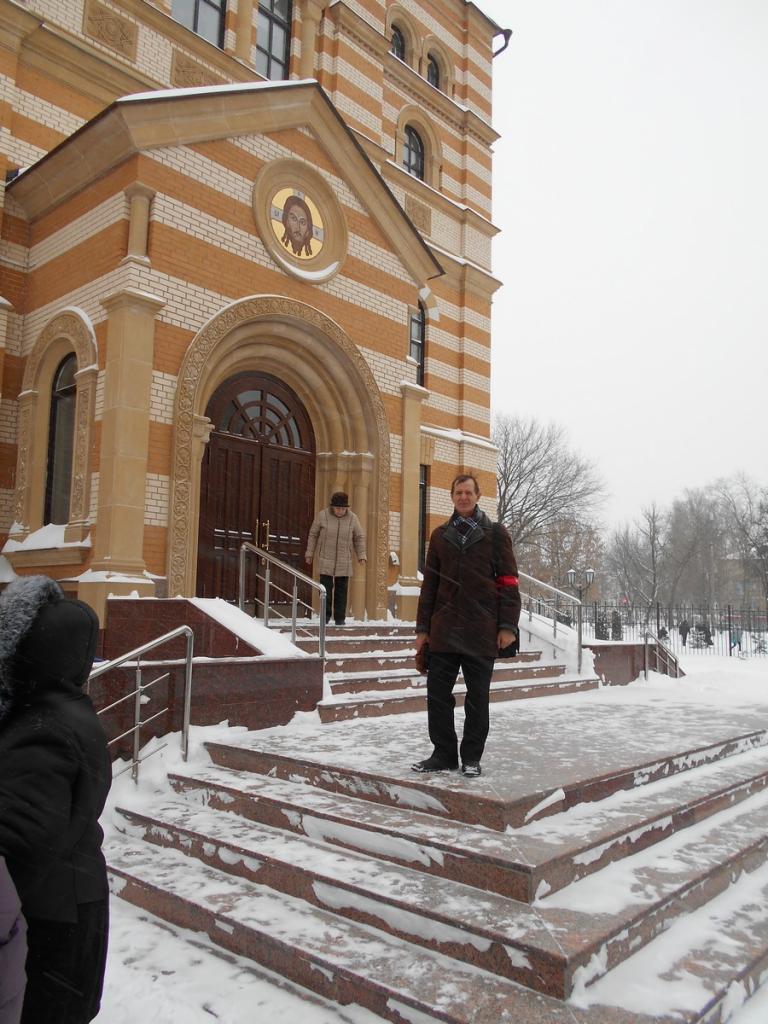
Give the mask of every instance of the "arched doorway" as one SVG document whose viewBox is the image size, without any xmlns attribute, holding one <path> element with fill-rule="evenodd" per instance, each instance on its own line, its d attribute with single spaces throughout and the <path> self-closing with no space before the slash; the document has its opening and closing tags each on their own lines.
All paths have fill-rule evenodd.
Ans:
<svg viewBox="0 0 768 1024">
<path fill-rule="evenodd" d="M 265 549 L 300 570 L 304 566 L 303 558 L 313 514 L 315 481 L 315 439 L 309 416 L 295 393 L 279 379 L 266 374 L 242 373 L 224 380 L 210 399 L 205 414 L 214 427 L 202 461 L 197 573 L 197 596 L 220 597 L 233 602 L 238 598 L 239 548 L 244 541 Z M 255 581 L 247 582 L 247 596 L 256 595 Z"/>
</svg>

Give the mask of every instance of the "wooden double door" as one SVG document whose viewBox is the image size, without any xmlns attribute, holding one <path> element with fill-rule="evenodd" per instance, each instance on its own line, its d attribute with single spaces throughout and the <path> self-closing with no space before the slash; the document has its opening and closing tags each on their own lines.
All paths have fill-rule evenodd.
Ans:
<svg viewBox="0 0 768 1024">
<path fill-rule="evenodd" d="M 216 390 L 205 412 L 214 425 L 202 463 L 197 572 L 197 595 L 238 601 L 240 546 L 246 541 L 270 552 L 301 571 L 305 571 L 304 554 L 314 509 L 315 469 L 315 441 L 309 417 L 297 396 L 282 382 L 268 375 L 248 373 L 228 379 Z M 263 589 L 257 577 L 257 558 L 247 557 L 246 600 L 251 604 L 263 600 Z M 286 589 L 291 589 L 287 574 L 273 571 L 273 581 Z M 270 593 L 270 604 L 284 604 L 289 599 Z M 308 592 L 299 596 L 308 601 Z"/>
</svg>

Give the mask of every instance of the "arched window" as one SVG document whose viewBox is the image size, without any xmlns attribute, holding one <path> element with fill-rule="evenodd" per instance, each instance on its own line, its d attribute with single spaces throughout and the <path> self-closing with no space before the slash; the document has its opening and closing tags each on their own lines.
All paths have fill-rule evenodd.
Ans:
<svg viewBox="0 0 768 1024">
<path fill-rule="evenodd" d="M 438 62 L 432 54 L 429 54 L 427 61 L 427 79 L 429 83 L 437 89 L 441 89 L 441 81 L 440 68 Z"/>
<path fill-rule="evenodd" d="M 390 49 L 394 56 L 395 56 L 404 62 L 406 58 L 406 51 L 405 38 L 401 30 L 394 25 L 391 30 L 391 42 Z"/>
<path fill-rule="evenodd" d="M 69 519 L 76 399 L 75 375 L 77 367 L 76 355 L 72 353 L 64 358 L 57 370 L 53 381 L 51 402 L 44 516 L 44 523 L 67 524 Z"/>
<path fill-rule="evenodd" d="M 424 382 L 425 356 L 426 314 L 423 304 L 419 302 L 418 309 L 410 316 L 410 332 L 409 355 L 417 362 L 417 383 L 423 386 Z"/>
<path fill-rule="evenodd" d="M 256 52 L 256 70 L 264 77 L 271 80 L 284 80 L 288 78 L 288 71 L 290 51 L 290 36 L 292 11 L 290 0 L 259 0 Z"/>
<path fill-rule="evenodd" d="M 223 46 L 224 36 L 225 0 L 173 0 L 172 7 L 172 18 L 210 42 L 219 47 Z"/>
<path fill-rule="evenodd" d="M 424 144 L 420 135 L 412 126 L 407 125 L 404 132 L 403 165 L 408 172 L 419 179 L 424 181 L 425 171 L 425 157 Z"/>
</svg>

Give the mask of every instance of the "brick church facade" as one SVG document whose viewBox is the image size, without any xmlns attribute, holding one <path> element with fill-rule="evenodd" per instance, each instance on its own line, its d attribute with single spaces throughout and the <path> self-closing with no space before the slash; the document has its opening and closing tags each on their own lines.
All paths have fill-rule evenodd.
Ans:
<svg viewBox="0 0 768 1024">
<path fill-rule="evenodd" d="M 498 283 L 491 274 L 491 147 L 491 64 L 505 34 L 473 3 L 460 0 L 0 0 L 0 154 L 6 181 L 0 214 L 0 540 L 6 573 L 46 572 L 102 613 L 107 594 L 236 596 L 237 550 L 246 539 L 301 567 L 310 521 L 335 489 L 345 490 L 368 535 L 368 560 L 351 581 L 354 615 L 413 617 L 424 536 L 450 510 L 449 485 L 457 470 L 477 472 L 485 495 L 495 493 L 495 451 L 490 442 L 490 307 Z"/>
</svg>

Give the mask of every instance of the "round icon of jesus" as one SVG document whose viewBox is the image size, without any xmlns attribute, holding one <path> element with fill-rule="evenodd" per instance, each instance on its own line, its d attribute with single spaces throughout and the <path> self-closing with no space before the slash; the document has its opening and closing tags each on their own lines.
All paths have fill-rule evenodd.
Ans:
<svg viewBox="0 0 768 1024">
<path fill-rule="evenodd" d="M 313 259 L 319 256 L 325 243 L 323 218 L 317 206 L 307 194 L 296 188 L 280 188 L 271 199 L 270 220 L 273 232 L 282 246 L 296 258 L 303 261 Z"/>
</svg>

